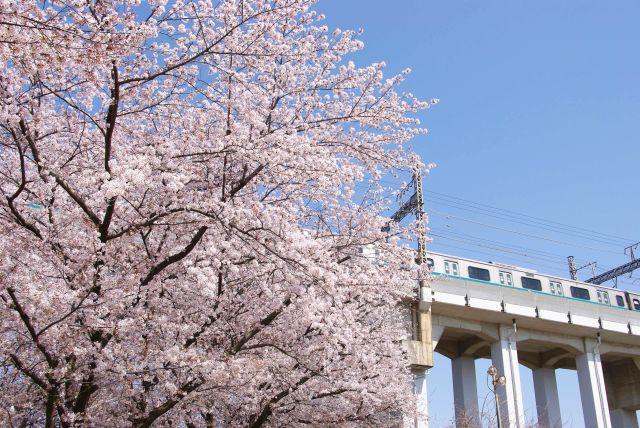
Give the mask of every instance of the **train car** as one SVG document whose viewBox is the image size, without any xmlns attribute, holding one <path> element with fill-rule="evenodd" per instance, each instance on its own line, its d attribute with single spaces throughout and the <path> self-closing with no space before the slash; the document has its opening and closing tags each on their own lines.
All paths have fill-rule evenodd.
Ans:
<svg viewBox="0 0 640 428">
<path fill-rule="evenodd" d="M 515 266 L 491 262 L 483 262 L 439 253 L 429 252 L 427 259 L 428 264 L 433 274 L 451 277 L 458 277 L 474 281 L 484 282 L 494 285 L 527 289 L 532 291 L 555 295 L 559 297 L 584 300 L 603 305 L 624 308 L 632 310 L 640 310 L 640 294 L 629 293 L 618 289 L 539 273 L 534 270 Z"/>
<path fill-rule="evenodd" d="M 636 311 L 640 311 L 640 294 L 633 293 L 629 292 L 625 292 L 627 301 L 627 304 L 629 308 Z"/>
</svg>

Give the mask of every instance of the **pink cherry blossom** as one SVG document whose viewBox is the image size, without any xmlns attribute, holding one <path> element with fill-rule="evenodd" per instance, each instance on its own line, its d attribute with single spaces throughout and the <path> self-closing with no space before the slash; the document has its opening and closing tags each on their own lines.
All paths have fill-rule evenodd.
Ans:
<svg viewBox="0 0 640 428">
<path fill-rule="evenodd" d="M 380 180 L 424 165 L 404 144 L 424 133 L 414 113 L 431 105 L 395 90 L 407 74 L 384 78 L 382 63 L 358 68 L 347 56 L 363 47 L 353 31 L 326 29 L 308 0 L 137 1 L 133 0 L 0 0 L 0 266 L 1 328 L 0 423 L 4 426 L 252 426 L 391 426 L 413 411 L 410 376 L 399 340 L 405 333 L 402 306 L 414 293 L 413 251 L 407 246 L 419 225 L 393 228 L 391 234 L 382 231 L 394 202 Z M 375 260 L 361 251 L 376 248 Z"/>
</svg>

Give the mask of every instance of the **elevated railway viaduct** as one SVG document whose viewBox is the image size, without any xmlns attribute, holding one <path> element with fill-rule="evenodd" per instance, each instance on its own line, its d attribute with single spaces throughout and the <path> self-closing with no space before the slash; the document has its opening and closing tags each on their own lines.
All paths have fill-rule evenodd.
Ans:
<svg viewBox="0 0 640 428">
<path fill-rule="evenodd" d="M 577 299 L 469 278 L 462 271 L 457 275 L 434 274 L 433 280 L 422 284 L 419 300 L 413 313 L 412 336 L 403 342 L 410 356 L 415 379 L 415 387 L 420 409 L 428 415 L 428 371 L 433 365 L 433 353 L 437 352 L 451 359 L 455 410 L 457 415 L 465 415 L 457 420 L 458 428 L 470 426 L 468 421 L 479 421 L 475 367 L 475 359 L 488 357 L 506 378 L 506 384 L 497 388 L 502 427 L 525 428 L 525 422 L 519 363 L 532 370 L 539 425 L 545 427 L 560 427 L 562 422 L 555 372 L 558 368 L 576 369 L 585 424 L 589 428 L 637 428 L 636 410 L 640 409 L 640 311 Z M 415 420 L 416 428 L 429 427 L 428 417 Z"/>
</svg>

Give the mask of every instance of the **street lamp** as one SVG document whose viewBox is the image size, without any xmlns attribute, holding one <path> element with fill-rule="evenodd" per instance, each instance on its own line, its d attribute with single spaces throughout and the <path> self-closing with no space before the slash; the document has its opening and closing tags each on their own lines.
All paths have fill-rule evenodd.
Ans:
<svg viewBox="0 0 640 428">
<path fill-rule="evenodd" d="M 501 428 L 501 421 L 499 401 L 497 390 L 497 385 L 505 386 L 506 382 L 506 378 L 503 374 L 498 374 L 498 369 L 492 365 L 488 368 L 487 373 L 491 379 L 492 385 L 491 389 L 494 395 L 496 410 L 497 424 L 498 428 Z"/>
</svg>

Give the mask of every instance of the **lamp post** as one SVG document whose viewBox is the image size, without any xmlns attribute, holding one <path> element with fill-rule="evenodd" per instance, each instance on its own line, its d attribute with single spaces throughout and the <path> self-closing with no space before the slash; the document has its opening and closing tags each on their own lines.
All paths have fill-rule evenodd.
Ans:
<svg viewBox="0 0 640 428">
<path fill-rule="evenodd" d="M 496 409 L 497 425 L 498 428 L 502 427 L 501 423 L 501 419 L 499 401 L 497 390 L 497 386 L 500 385 L 504 386 L 506 383 L 506 378 L 503 374 L 498 374 L 498 370 L 493 364 L 488 368 L 487 373 L 491 379 L 492 385 L 491 389 L 494 395 Z"/>
</svg>

